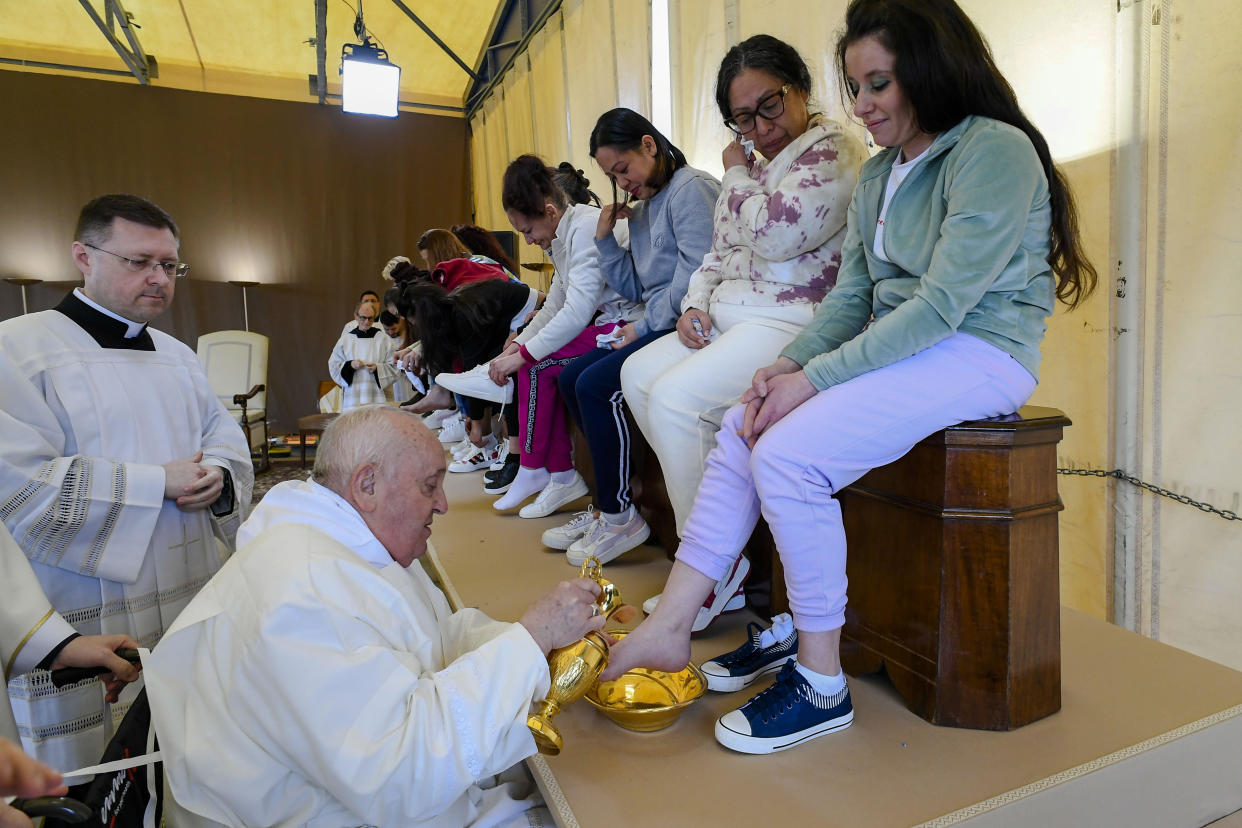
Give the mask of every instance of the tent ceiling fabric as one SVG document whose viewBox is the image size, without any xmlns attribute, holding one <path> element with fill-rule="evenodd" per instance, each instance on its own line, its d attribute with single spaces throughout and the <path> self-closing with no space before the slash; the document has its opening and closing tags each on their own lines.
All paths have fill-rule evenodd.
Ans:
<svg viewBox="0 0 1242 828">
<path fill-rule="evenodd" d="M 308 86 L 308 75 L 316 75 L 316 48 L 305 42 L 315 34 L 314 0 L 121 0 L 132 17 L 142 48 L 157 59 L 159 76 L 151 84 L 191 90 L 300 101 L 316 101 Z M 124 70 L 124 64 L 78 0 L 0 0 L 0 58 Z M 364 17 L 368 29 L 387 50 L 391 61 L 402 68 L 401 101 L 414 104 L 460 108 L 471 78 L 390 0 L 365 0 Z M 468 65 L 478 65 L 498 10 L 499 0 L 403 0 L 407 6 Z M 352 30 L 357 0 L 327 0 L 327 92 L 340 94 L 339 62 L 342 44 L 357 42 Z M 103 19 L 104 0 L 89 0 Z M 61 70 L 26 69 L 72 75 Z M 19 68 L 1 62 L 0 68 Z"/>
</svg>

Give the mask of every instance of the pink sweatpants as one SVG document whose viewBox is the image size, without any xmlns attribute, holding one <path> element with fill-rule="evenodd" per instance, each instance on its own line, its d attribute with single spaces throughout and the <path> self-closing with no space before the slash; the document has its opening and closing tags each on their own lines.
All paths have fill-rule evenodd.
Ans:
<svg viewBox="0 0 1242 828">
<path fill-rule="evenodd" d="M 566 471 L 573 468 L 567 413 L 558 388 L 557 379 L 567 364 L 596 346 L 596 335 L 609 332 L 616 327 L 615 322 L 604 325 L 589 325 L 571 341 L 555 352 L 517 371 L 517 403 L 519 407 L 519 433 L 521 445 L 521 466 L 530 469 L 546 469 L 550 472 Z"/>
<path fill-rule="evenodd" d="M 846 602 L 846 539 L 836 493 L 872 469 L 895 461 L 928 435 L 959 422 L 1002 415 L 1015 411 L 1031 396 L 1037 381 L 1006 352 L 977 338 L 959 333 L 913 356 L 818 393 L 763 432 L 752 452 L 738 434 L 743 423 L 744 407 L 735 405 L 725 416 L 684 530 L 676 559 L 718 581 L 741 552 L 761 513 L 771 529 L 784 568 L 788 597 L 796 628 L 813 633 L 843 627 Z"/>
</svg>

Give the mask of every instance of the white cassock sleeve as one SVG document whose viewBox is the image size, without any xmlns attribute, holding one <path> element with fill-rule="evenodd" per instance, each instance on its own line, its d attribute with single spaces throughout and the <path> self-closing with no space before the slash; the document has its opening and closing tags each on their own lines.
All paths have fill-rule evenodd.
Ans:
<svg viewBox="0 0 1242 828">
<path fill-rule="evenodd" d="M 452 642 L 468 647 L 453 658 L 446 649 L 444 668 L 432 671 L 412 652 L 395 650 L 381 643 L 387 634 L 358 616 L 356 605 L 283 607 L 265 616 L 261 639 L 248 645 L 234 675 L 262 676 L 262 686 L 246 687 L 234 683 L 230 706 L 240 727 L 253 733 L 274 752 L 273 759 L 309 778 L 352 812 L 372 824 L 392 824 L 398 816 L 410 821 L 431 818 L 453 805 L 475 781 L 503 771 L 533 753 L 534 743 L 525 723 L 531 702 L 547 691 L 547 659 L 521 625 L 495 622 L 472 610 L 454 615 L 444 625 Z"/>
<path fill-rule="evenodd" d="M 338 340 L 331 353 L 328 363 L 330 377 L 340 388 L 347 388 L 351 383 L 346 381 L 342 373 L 342 367 L 353 359 L 349 346 L 350 340 L 354 338 L 351 334 L 343 333 Z"/>
</svg>

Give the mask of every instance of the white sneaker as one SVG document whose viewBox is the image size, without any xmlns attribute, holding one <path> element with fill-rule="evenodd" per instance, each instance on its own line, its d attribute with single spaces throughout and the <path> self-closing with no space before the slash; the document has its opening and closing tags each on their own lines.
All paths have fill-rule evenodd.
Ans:
<svg viewBox="0 0 1242 828">
<path fill-rule="evenodd" d="M 451 418 L 444 421 L 438 436 L 439 441 L 443 444 L 449 444 L 458 443 L 466 437 L 466 428 L 464 420 L 459 414 L 455 418 Z"/>
<path fill-rule="evenodd" d="M 519 517 L 526 518 L 540 518 L 548 516 L 572 501 L 588 494 L 588 487 L 584 479 L 575 471 L 573 479 L 566 483 L 549 482 L 539 494 L 534 502 L 523 507 L 519 512 Z"/>
<path fill-rule="evenodd" d="M 723 579 L 716 584 L 700 609 L 692 626 L 692 633 L 701 632 L 723 613 L 740 610 L 745 607 L 744 583 L 751 567 L 745 556 L 739 556 Z M 656 595 L 646 600 L 642 606 L 644 613 L 650 615 L 658 605 L 661 595 Z"/>
<path fill-rule="evenodd" d="M 514 396 L 514 383 L 511 377 L 504 386 L 498 386 L 488 375 L 489 363 L 485 363 L 460 373 L 443 373 L 435 376 L 434 383 L 450 391 L 461 395 L 503 404 L 512 403 Z"/>
<path fill-rule="evenodd" d="M 490 446 L 473 446 L 474 451 L 457 460 L 448 466 L 448 471 L 455 473 L 464 473 L 484 470 L 488 468 L 498 454 L 499 449 L 494 440 Z"/>
<path fill-rule="evenodd" d="M 568 523 L 545 531 L 542 536 L 542 543 L 547 547 L 559 550 L 566 550 L 576 541 L 581 538 L 595 521 L 593 505 L 588 505 L 585 510 L 574 514 Z"/>
<path fill-rule="evenodd" d="M 635 508 L 630 507 L 631 516 L 625 523 L 618 525 L 611 524 L 602 516 L 594 521 L 583 536 L 569 547 L 566 553 L 568 562 L 574 566 L 580 566 L 589 557 L 594 557 L 602 564 L 608 563 L 628 551 L 642 544 L 650 536 L 650 528 Z"/>
<path fill-rule="evenodd" d="M 459 460 L 471 453 L 478 447 L 474 444 L 467 435 L 450 449 L 454 460 Z"/>
<path fill-rule="evenodd" d="M 455 409 L 448 408 L 433 411 L 423 416 L 422 421 L 424 425 L 433 430 L 445 426 L 452 418 L 456 417 L 458 413 Z"/>
<path fill-rule="evenodd" d="M 497 460 L 489 467 L 489 471 L 499 471 L 504 467 L 505 461 L 510 454 L 509 441 L 506 439 L 500 442 L 500 453 Z"/>
</svg>

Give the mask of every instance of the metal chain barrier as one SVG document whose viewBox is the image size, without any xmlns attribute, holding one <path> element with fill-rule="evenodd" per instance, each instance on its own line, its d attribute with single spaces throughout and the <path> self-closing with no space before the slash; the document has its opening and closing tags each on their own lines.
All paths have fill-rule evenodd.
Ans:
<svg viewBox="0 0 1242 828">
<path fill-rule="evenodd" d="M 1125 481 L 1133 485 L 1153 493 L 1196 508 L 1201 511 L 1214 514 L 1226 520 L 1234 521 L 1242 518 L 1232 510 L 1223 510 L 1209 504 L 1195 500 L 1185 495 L 1178 494 L 1162 487 L 1144 481 L 1119 469 L 1108 471 L 1100 469 L 1080 469 L 1058 468 L 1057 472 L 1062 475 L 1081 476 L 1109 477 Z"/>
</svg>

